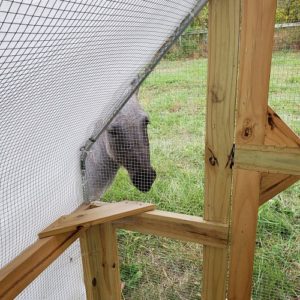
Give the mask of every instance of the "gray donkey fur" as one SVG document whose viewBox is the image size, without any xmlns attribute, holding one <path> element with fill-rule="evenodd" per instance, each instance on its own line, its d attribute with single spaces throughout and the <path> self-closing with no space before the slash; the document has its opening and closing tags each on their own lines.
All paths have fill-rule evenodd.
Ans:
<svg viewBox="0 0 300 300">
<path fill-rule="evenodd" d="M 86 158 L 86 170 L 89 198 L 91 200 L 95 200 L 100 198 L 113 181 L 120 167 L 122 166 L 127 169 L 129 175 L 132 182 L 136 188 L 143 192 L 149 191 L 156 177 L 156 171 L 151 167 L 150 158 L 149 143 L 147 129 L 149 121 L 148 117 L 141 107 L 138 102 L 137 94 L 134 94 L 125 105 L 102 134 L 92 146 Z"/>
</svg>

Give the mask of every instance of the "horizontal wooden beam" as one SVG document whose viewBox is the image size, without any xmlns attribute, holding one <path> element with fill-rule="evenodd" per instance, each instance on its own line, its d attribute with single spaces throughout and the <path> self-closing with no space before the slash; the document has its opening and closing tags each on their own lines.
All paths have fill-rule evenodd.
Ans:
<svg viewBox="0 0 300 300">
<path fill-rule="evenodd" d="M 39 236 L 41 238 L 52 236 L 67 232 L 74 231 L 81 227 L 88 227 L 114 221 L 121 218 L 137 214 L 154 209 L 155 205 L 147 203 L 131 201 L 121 201 L 123 202 L 108 203 L 102 206 L 80 212 L 76 212 L 66 216 L 60 218 L 40 233 Z"/>
<path fill-rule="evenodd" d="M 300 148 L 289 148 L 269 146 L 245 145 L 238 145 L 236 149 L 235 158 L 235 166 L 236 168 L 252 170 L 263 172 L 273 173 L 277 173 L 293 175 L 300 175 Z"/>
<path fill-rule="evenodd" d="M 220 223 L 205 221 L 200 217 L 193 216 L 169 212 L 155 210 L 149 212 L 129 217 L 113 222 L 113 224 L 116 228 L 140 232 L 146 234 L 150 234 L 189 242 L 193 242 L 220 248 L 226 248 L 228 237 L 228 226 Z"/>
</svg>

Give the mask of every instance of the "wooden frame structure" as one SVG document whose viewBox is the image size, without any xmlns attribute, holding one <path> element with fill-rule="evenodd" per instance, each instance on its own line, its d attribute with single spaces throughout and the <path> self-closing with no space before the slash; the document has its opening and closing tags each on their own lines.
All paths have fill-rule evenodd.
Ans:
<svg viewBox="0 0 300 300">
<path fill-rule="evenodd" d="M 300 140 L 268 105 L 268 94 L 273 40 L 276 0 L 210 0 L 209 11 L 209 60 L 206 127 L 205 176 L 205 207 L 204 218 L 154 210 L 145 212 L 153 206 L 132 212 L 135 208 L 113 208 L 103 217 L 104 204 L 83 205 L 75 213 L 67 217 L 67 226 L 64 218 L 59 226 L 50 227 L 51 233 L 41 233 L 41 238 L 0 271 L 0 299 L 13 299 L 71 244 L 80 237 L 85 282 L 88 299 L 121 299 L 116 233 L 119 228 L 204 244 L 204 266 L 202 299 L 207 300 L 239 300 L 250 299 L 257 219 L 259 206 L 295 182 L 300 178 Z M 73 223 L 75 215 L 78 223 Z M 79 216 L 84 222 L 78 221 Z"/>
</svg>

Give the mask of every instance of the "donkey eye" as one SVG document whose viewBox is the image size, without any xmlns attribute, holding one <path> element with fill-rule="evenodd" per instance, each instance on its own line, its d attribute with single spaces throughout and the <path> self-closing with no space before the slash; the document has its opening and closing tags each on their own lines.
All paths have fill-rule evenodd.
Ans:
<svg viewBox="0 0 300 300">
<path fill-rule="evenodd" d="M 120 126 L 116 125 L 113 125 L 111 126 L 107 129 L 108 133 L 114 136 L 118 135 L 120 132 Z"/>
</svg>

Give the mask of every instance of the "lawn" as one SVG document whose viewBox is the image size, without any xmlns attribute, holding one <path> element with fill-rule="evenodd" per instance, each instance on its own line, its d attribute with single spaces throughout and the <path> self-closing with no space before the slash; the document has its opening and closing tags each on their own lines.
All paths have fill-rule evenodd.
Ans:
<svg viewBox="0 0 300 300">
<path fill-rule="evenodd" d="M 143 194 L 133 187 L 125 170 L 120 171 L 114 183 L 103 198 L 108 201 L 117 201 L 126 199 L 146 201 L 155 203 L 159 209 L 201 216 L 203 212 L 204 178 L 204 164 L 203 160 L 204 146 L 205 111 L 207 60 L 203 59 L 176 61 L 162 61 L 141 87 L 140 100 L 144 108 L 150 114 L 149 136 L 151 148 L 151 159 L 158 176 L 150 192 Z M 124 299 L 201 299 L 202 246 L 124 231 L 119 231 L 121 266 L 121 275 L 125 285 L 123 292 Z M 298 184 L 277 196 L 260 209 L 257 239 L 257 248 L 255 261 L 253 299 L 297 299 L 300 295 L 300 185 Z M 270 104 L 287 123 L 299 134 L 300 130 L 300 53 L 278 52 L 274 54 L 270 90 Z"/>
</svg>

